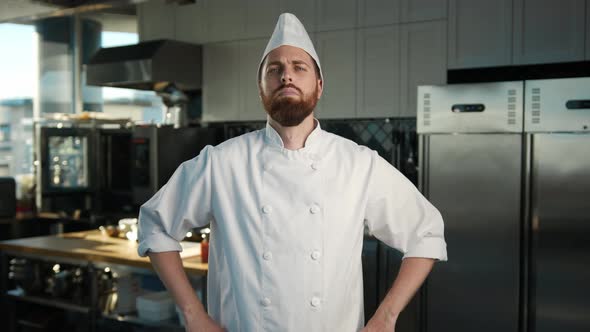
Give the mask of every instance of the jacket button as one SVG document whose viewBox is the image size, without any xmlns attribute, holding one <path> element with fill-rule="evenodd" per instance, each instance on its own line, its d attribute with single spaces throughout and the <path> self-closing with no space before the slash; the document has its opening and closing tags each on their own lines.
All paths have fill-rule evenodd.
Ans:
<svg viewBox="0 0 590 332">
<path fill-rule="evenodd" d="M 315 250 L 317 251 L 313 251 L 311 255 L 311 257 L 313 260 L 317 260 L 319 259 L 321 255 L 319 251 Z"/>
<path fill-rule="evenodd" d="M 317 205 L 313 205 L 312 207 L 311 205 L 310 211 L 312 214 L 316 214 L 320 212 L 320 207 Z"/>
<path fill-rule="evenodd" d="M 272 257 L 272 253 L 270 252 L 264 252 L 263 255 L 263 259 L 266 260 L 270 260 Z"/>
<path fill-rule="evenodd" d="M 321 303 L 321 302 L 320 298 L 316 297 L 313 297 L 311 300 L 311 306 L 315 307 L 319 307 Z"/>
<path fill-rule="evenodd" d="M 318 170 L 319 166 L 315 163 L 313 163 L 312 162 L 311 167 L 313 170 Z"/>
<path fill-rule="evenodd" d="M 271 302 L 271 300 L 270 299 L 265 297 L 265 299 L 264 297 L 261 301 L 261 304 L 265 307 L 266 307 L 270 306 Z"/>
<path fill-rule="evenodd" d="M 262 207 L 262 212 L 265 214 L 270 214 L 272 211 L 272 207 L 268 205 L 266 205 Z"/>
</svg>

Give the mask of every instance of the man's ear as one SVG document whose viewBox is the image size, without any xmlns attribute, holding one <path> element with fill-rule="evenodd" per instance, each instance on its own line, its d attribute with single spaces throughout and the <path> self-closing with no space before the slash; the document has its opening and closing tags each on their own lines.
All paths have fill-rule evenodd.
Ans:
<svg viewBox="0 0 590 332">
<path fill-rule="evenodd" d="M 323 81 L 322 79 L 318 79 L 318 83 L 317 86 L 318 92 L 317 90 L 318 94 L 317 94 L 318 96 L 318 101 L 321 97 L 323 92 Z"/>
</svg>

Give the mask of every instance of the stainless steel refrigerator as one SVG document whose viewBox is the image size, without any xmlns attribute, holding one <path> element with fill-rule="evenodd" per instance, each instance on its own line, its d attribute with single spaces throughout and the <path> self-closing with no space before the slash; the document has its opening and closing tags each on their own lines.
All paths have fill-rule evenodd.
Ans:
<svg viewBox="0 0 590 332">
<path fill-rule="evenodd" d="M 437 264 L 427 281 L 425 304 L 424 330 L 430 332 L 487 332 L 517 332 L 520 327 L 519 317 L 522 310 L 523 273 L 521 239 L 524 229 L 522 210 L 523 198 L 522 190 L 524 162 L 523 137 L 523 82 L 510 82 L 441 86 L 419 86 L 418 91 L 418 113 L 417 126 L 420 149 L 420 189 L 441 212 L 445 222 L 445 235 L 448 246 L 448 262 Z"/>
<path fill-rule="evenodd" d="M 529 255 L 528 302 L 528 331 L 533 332 L 567 331 L 574 332 L 590 331 L 590 78 L 535 80 L 525 82 L 525 111 L 527 194 L 526 218 L 529 231 L 528 244 Z"/>
</svg>

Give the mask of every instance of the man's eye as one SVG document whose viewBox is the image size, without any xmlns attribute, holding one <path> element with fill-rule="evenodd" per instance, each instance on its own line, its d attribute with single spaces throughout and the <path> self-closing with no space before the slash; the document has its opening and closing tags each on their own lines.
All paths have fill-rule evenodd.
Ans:
<svg viewBox="0 0 590 332">
<path fill-rule="evenodd" d="M 276 68 L 268 68 L 267 71 L 267 73 L 274 73 L 278 71 L 278 69 Z"/>
<path fill-rule="evenodd" d="M 297 66 L 294 68 L 298 71 L 306 71 L 306 68 L 305 68 L 301 66 Z"/>
</svg>

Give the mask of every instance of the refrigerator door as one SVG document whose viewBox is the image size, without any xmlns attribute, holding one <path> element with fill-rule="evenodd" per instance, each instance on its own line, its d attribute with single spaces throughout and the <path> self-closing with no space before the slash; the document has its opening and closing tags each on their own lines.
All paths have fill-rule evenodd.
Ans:
<svg viewBox="0 0 590 332">
<path fill-rule="evenodd" d="M 590 132 L 590 78 L 569 78 L 567 79 L 533 80 L 525 82 L 526 95 L 525 110 L 525 132 L 569 132 L 573 131 Z"/>
<path fill-rule="evenodd" d="M 418 133 L 473 133 L 522 132 L 523 126 L 523 81 L 507 82 L 434 86 L 418 86 L 417 125 Z"/>
<path fill-rule="evenodd" d="M 532 204 L 531 209 L 532 225 L 531 303 L 531 331 L 542 332 L 564 331 L 573 332 L 590 331 L 590 156 L 590 134 L 534 134 L 532 141 Z"/>
<path fill-rule="evenodd" d="M 424 137 L 424 164 L 427 170 L 422 183 L 423 190 L 429 199 L 440 211 L 445 222 L 445 236 L 448 246 L 449 261 L 436 265 L 428 280 L 427 287 L 427 332 L 498 332 L 517 332 L 519 327 L 520 262 L 521 207 L 522 134 L 466 134 L 461 135 L 428 135 Z"/>
</svg>

